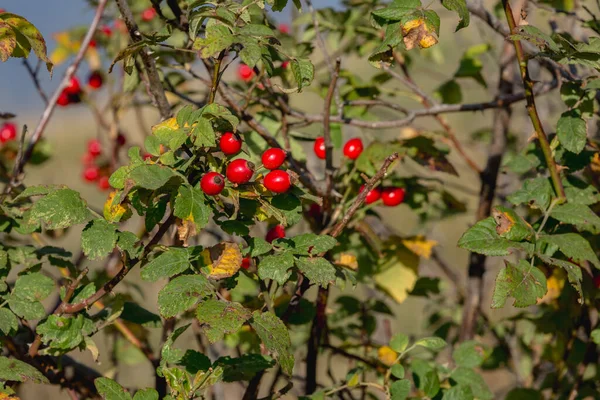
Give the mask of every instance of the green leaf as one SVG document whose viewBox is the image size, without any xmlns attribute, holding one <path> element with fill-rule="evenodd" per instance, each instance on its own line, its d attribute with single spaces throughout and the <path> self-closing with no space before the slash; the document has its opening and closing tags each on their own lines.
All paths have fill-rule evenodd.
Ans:
<svg viewBox="0 0 600 400">
<path fill-rule="evenodd" d="M 269 357 L 257 354 L 245 354 L 240 357 L 234 358 L 228 357 L 222 357 L 216 360 L 214 363 L 223 367 L 223 381 L 227 382 L 248 381 L 254 377 L 258 372 L 263 371 L 271 367 L 275 364 L 275 361 Z"/>
<path fill-rule="evenodd" d="M 291 239 L 294 245 L 288 249 L 294 254 L 301 255 L 318 255 L 326 252 L 334 248 L 337 244 L 337 240 L 331 236 L 325 235 L 319 235 L 312 233 L 308 233 L 296 236 Z"/>
<path fill-rule="evenodd" d="M 79 346 L 84 339 L 82 332 L 84 324 L 84 318 L 82 314 L 80 314 L 75 317 L 64 317 L 55 315 L 51 315 L 42 323 L 37 326 L 36 332 L 41 335 L 43 343 L 51 346 L 52 348 L 64 350 L 69 350 Z"/>
<path fill-rule="evenodd" d="M 23 382 L 30 380 L 36 383 L 49 383 L 48 379 L 34 367 L 24 362 L 15 359 L 11 359 L 0 355 L 0 379 L 7 381 L 12 381 Z"/>
<path fill-rule="evenodd" d="M 583 278 L 581 269 L 579 266 L 567 261 L 550 257 L 543 255 L 538 254 L 537 256 L 546 264 L 550 265 L 554 265 L 564 269 L 566 271 L 568 280 L 571 285 L 575 288 L 579 295 L 579 301 L 582 305 L 584 299 L 583 294 L 581 283 Z"/>
<path fill-rule="evenodd" d="M 202 191 L 202 190 L 184 185 L 182 185 L 179 189 L 178 195 L 175 201 L 174 215 L 186 221 L 190 221 L 195 223 L 198 232 L 205 226 L 207 225 L 209 220 L 211 209 L 206 203 L 206 199 Z"/>
<path fill-rule="evenodd" d="M 206 33 L 204 38 L 195 38 L 193 45 L 193 49 L 198 50 L 201 57 L 204 58 L 217 57 L 221 51 L 226 49 L 233 44 L 234 37 L 230 31 L 225 25 L 215 24 L 211 24 L 209 23 L 206 29 Z"/>
<path fill-rule="evenodd" d="M 161 319 L 158 315 L 154 313 L 149 311 L 136 303 L 127 301 L 123 305 L 122 310 L 119 317 L 123 320 L 131 323 L 140 325 L 147 328 L 158 328 L 162 327 L 162 323 Z"/>
<path fill-rule="evenodd" d="M 274 314 L 270 312 L 261 313 L 260 311 L 255 311 L 252 315 L 250 323 L 267 349 L 279 363 L 284 373 L 291 376 L 294 368 L 294 357 L 291 348 L 291 343 L 288 330 L 284 323 Z"/>
<path fill-rule="evenodd" d="M 595 204 L 600 201 L 600 194 L 596 188 L 570 175 L 569 179 L 564 179 L 563 184 L 568 203 L 576 204 L 591 205 Z"/>
<path fill-rule="evenodd" d="M 501 206 L 497 206 L 492 209 L 492 215 L 495 221 L 497 234 L 502 238 L 518 242 L 531 239 L 534 236 L 535 232 L 530 225 L 512 209 Z"/>
<path fill-rule="evenodd" d="M 500 237 L 496 231 L 496 222 L 492 216 L 478 222 L 464 233 L 458 242 L 458 246 L 464 249 L 474 252 L 491 256 L 502 256 L 511 254 L 510 249 L 525 249 L 520 243 L 511 241 Z"/>
<path fill-rule="evenodd" d="M 173 317 L 185 311 L 195 304 L 199 300 L 206 297 L 213 296 L 214 290 L 209 281 L 203 275 L 184 275 L 176 278 L 169 282 L 158 294 L 158 305 L 161 315 L 166 318 Z"/>
<path fill-rule="evenodd" d="M 8 299 L 10 309 L 17 315 L 27 320 L 31 320 L 43 318 L 47 314 L 42 304 L 38 301 L 32 301 L 21 298 L 12 294 Z"/>
<path fill-rule="evenodd" d="M 143 247 L 140 240 L 135 234 L 131 232 L 126 231 L 124 232 L 117 232 L 118 239 L 117 240 L 117 245 L 120 250 L 128 253 L 130 258 L 135 258 L 140 257 L 143 251 Z"/>
<path fill-rule="evenodd" d="M 381 25 L 389 21 L 400 21 L 403 17 L 412 12 L 421 5 L 419 1 L 417 5 L 415 1 L 415 3 L 411 5 L 401 6 L 391 5 L 387 7 L 376 10 L 371 13 L 374 19 Z"/>
<path fill-rule="evenodd" d="M 459 384 L 459 385 L 454 386 L 447 390 L 443 395 L 442 400 L 473 400 L 474 398 L 473 393 L 469 385 L 463 385 Z"/>
<path fill-rule="evenodd" d="M 600 329 L 595 329 L 590 333 L 590 337 L 594 343 L 600 345 Z"/>
<path fill-rule="evenodd" d="M 261 58 L 262 53 L 261 48 L 258 41 L 251 37 L 240 37 L 239 39 L 243 46 L 239 53 L 242 62 L 249 66 L 250 68 L 254 68 L 258 62 Z"/>
<path fill-rule="evenodd" d="M 573 110 L 563 113 L 557 123 L 557 135 L 560 142 L 568 151 L 578 154 L 585 148 L 587 137 L 587 130 L 586 121 L 582 119 L 577 111 Z"/>
<path fill-rule="evenodd" d="M 522 187 L 512 194 L 507 197 L 508 200 L 515 205 L 525 204 L 532 205 L 544 211 L 548 209 L 551 200 L 553 196 L 553 190 L 548 178 L 544 177 L 537 177 L 539 178 L 529 179 L 524 182 Z"/>
<path fill-rule="evenodd" d="M 301 59 L 295 58 L 291 60 L 291 69 L 294 77 L 298 86 L 298 92 L 301 92 L 303 88 L 310 85 L 314 77 L 314 67 L 310 60 L 306 59 Z"/>
<path fill-rule="evenodd" d="M 405 400 L 409 396 L 411 388 L 411 382 L 407 379 L 402 379 L 392 383 L 391 388 L 390 386 L 391 398 L 393 400 Z"/>
<path fill-rule="evenodd" d="M 395 377 L 399 379 L 403 379 L 405 375 L 405 371 L 404 367 L 400 364 L 394 364 L 391 368 L 391 374 Z"/>
<path fill-rule="evenodd" d="M 256 257 L 265 254 L 272 250 L 272 245 L 265 240 L 261 238 L 257 237 L 253 237 L 248 239 L 248 243 L 250 250 L 250 257 Z"/>
<path fill-rule="evenodd" d="M 196 315 L 199 322 L 210 343 L 214 343 L 222 339 L 225 334 L 236 333 L 250 317 L 250 312 L 240 304 L 235 302 L 227 302 L 215 300 L 208 300 L 200 303 L 196 311 Z"/>
<path fill-rule="evenodd" d="M 82 232 L 81 241 L 82 250 L 89 259 L 94 260 L 104 258 L 112 252 L 117 242 L 117 235 L 116 226 L 103 219 L 97 219 L 89 222 Z"/>
<path fill-rule="evenodd" d="M 392 349 L 398 353 L 401 353 L 405 351 L 409 343 L 409 337 L 403 333 L 399 333 L 394 335 L 390 341 L 389 345 Z"/>
<path fill-rule="evenodd" d="M 155 389 L 149 388 L 145 389 L 139 390 L 134 394 L 133 400 L 159 400 L 159 395 L 158 393 Z"/>
<path fill-rule="evenodd" d="M 103 399 L 108 400 L 131 400 L 131 397 L 127 391 L 123 387 L 113 380 L 108 378 L 101 377 L 94 380 L 94 383 L 99 393 Z"/>
<path fill-rule="evenodd" d="M 592 249 L 588 241 L 579 234 L 571 233 L 565 233 L 567 234 L 545 235 L 541 236 L 539 240 L 539 244 L 547 244 L 555 246 L 567 257 L 577 262 L 589 261 L 595 266 L 600 269 L 600 261 Z"/>
<path fill-rule="evenodd" d="M 13 312 L 6 308 L 0 308 L 0 330 L 4 335 L 8 336 L 15 332 L 18 328 L 19 322 L 17 318 Z"/>
<path fill-rule="evenodd" d="M 161 350 L 161 366 L 163 366 L 167 363 L 179 363 L 184 356 L 184 353 L 181 349 L 173 348 L 173 344 L 179 336 L 187 330 L 191 324 L 187 324 L 176 329 L 173 332 L 167 339 Z"/>
<path fill-rule="evenodd" d="M 213 103 L 205 106 L 202 110 L 202 116 L 212 121 L 218 131 L 224 132 L 225 131 L 236 131 L 239 124 L 239 120 L 236 116 L 232 114 L 230 110 L 224 106 L 217 103 Z"/>
<path fill-rule="evenodd" d="M 462 367 L 458 367 L 451 373 L 451 378 L 455 381 L 460 385 L 465 385 L 470 387 L 473 394 L 477 399 L 484 400 L 491 400 L 495 397 L 481 376 L 473 370 L 469 368 Z"/>
<path fill-rule="evenodd" d="M 13 30 L 12 34 L 8 34 L 9 40 L 9 48 L 12 46 L 11 56 L 28 58 L 31 48 L 38 58 L 46 63 L 48 72 L 52 71 L 53 65 L 47 55 L 47 50 L 45 41 L 42 35 L 37 28 L 26 19 L 18 15 L 6 12 L 4 12 L 0 18 L 0 40 L 5 41 L 2 37 L 2 33 L 7 34 L 7 31 L 3 32 L 2 26 L 6 27 L 7 25 Z M 0 60 L 5 61 L 2 54 L 4 50 L 0 46 Z M 13 40 L 17 41 L 13 46 Z"/>
<path fill-rule="evenodd" d="M 499 273 L 496 279 L 496 283 L 492 299 L 492 308 L 502 308 L 509 296 L 515 299 L 513 306 L 518 307 L 525 307 L 536 304 L 538 299 L 543 297 L 547 293 L 546 278 L 542 271 L 524 260 L 519 260 L 518 264 L 513 264 L 505 261 L 505 266 Z"/>
<path fill-rule="evenodd" d="M 420 383 L 420 387 L 425 393 L 429 398 L 433 398 L 439 393 L 440 387 L 440 383 L 438 375 L 434 369 L 425 373 L 421 378 Z"/>
<path fill-rule="evenodd" d="M 456 31 L 457 31 L 468 26 L 470 21 L 470 15 L 465 0 L 442 0 L 442 4 L 446 9 L 457 12 L 459 16 L 460 20 L 457 26 Z"/>
<path fill-rule="evenodd" d="M 145 188 L 145 189 L 156 190 L 162 187 L 172 178 L 178 176 L 171 168 L 155 164 L 142 164 L 132 169 L 128 176 L 128 178 L 132 180 L 135 186 Z"/>
<path fill-rule="evenodd" d="M 447 346 L 447 343 L 442 339 L 438 337 L 426 337 L 428 338 L 424 338 L 417 340 L 414 344 L 414 346 L 421 346 L 431 350 L 436 351 L 441 349 Z"/>
<path fill-rule="evenodd" d="M 322 257 L 311 258 L 305 257 L 301 257 L 296 260 L 296 265 L 301 272 L 312 282 L 325 287 L 331 282 L 335 282 L 336 276 L 336 269 L 329 261 Z"/>
<path fill-rule="evenodd" d="M 194 145 L 198 147 L 211 147 L 216 146 L 216 136 L 214 130 L 210 121 L 205 118 L 201 118 L 196 121 L 191 133 L 195 138 Z"/>
<path fill-rule="evenodd" d="M 12 27 L 4 21 L 0 20 L 0 61 L 5 62 L 13 53 L 17 45 L 16 34 Z"/>
<path fill-rule="evenodd" d="M 59 229 L 66 228 L 72 225 L 83 223 L 89 217 L 89 213 L 86 202 L 80 197 L 79 193 L 70 189 L 63 188 L 53 192 L 35 202 L 29 213 L 29 224 L 33 221 L 40 221 L 46 224 L 46 229 Z"/>
<path fill-rule="evenodd" d="M 450 104 L 456 104 L 461 103 L 463 98 L 462 93 L 461 87 L 456 80 L 452 79 L 447 81 L 436 89 L 435 94 L 443 103 Z"/>
<path fill-rule="evenodd" d="M 188 251 L 186 248 L 180 248 L 170 247 L 169 249 L 161 254 L 143 267 L 141 271 L 141 275 L 142 279 L 153 282 L 163 278 L 167 278 L 183 272 L 191 267 Z"/>
<path fill-rule="evenodd" d="M 272 279 L 282 285 L 288 280 L 291 275 L 291 271 L 287 271 L 294 265 L 294 258 L 290 252 L 284 252 L 283 253 L 264 257 L 258 264 L 258 274 L 261 279 Z"/>
<path fill-rule="evenodd" d="M 41 301 L 51 294 L 55 287 L 53 279 L 46 276 L 41 273 L 32 273 L 18 277 L 15 283 L 12 294 L 13 295 L 25 300 L 34 301 Z"/>
<path fill-rule="evenodd" d="M 454 350 L 452 356 L 457 366 L 465 367 L 470 368 L 475 368 L 480 366 L 484 362 L 486 352 L 484 346 L 473 340 L 460 343 Z"/>
<path fill-rule="evenodd" d="M 600 232 L 600 219 L 588 206 L 579 204 L 567 203 L 553 207 L 550 216 L 555 219 L 561 222 L 576 225 L 579 230 L 586 230 L 595 233 Z"/>
<path fill-rule="evenodd" d="M 263 24 L 246 24 L 241 27 L 238 31 L 239 34 L 243 36 L 275 36 L 273 30 L 267 26 Z"/>
<path fill-rule="evenodd" d="M 543 400 L 544 398 L 540 392 L 534 389 L 522 388 L 515 388 L 510 391 L 505 398 L 505 400 Z"/>
</svg>

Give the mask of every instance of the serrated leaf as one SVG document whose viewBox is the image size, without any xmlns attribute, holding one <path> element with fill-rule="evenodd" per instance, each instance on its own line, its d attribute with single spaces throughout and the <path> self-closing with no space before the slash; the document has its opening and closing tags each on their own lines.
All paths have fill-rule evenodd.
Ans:
<svg viewBox="0 0 600 400">
<path fill-rule="evenodd" d="M 581 283 L 583 278 L 581 268 L 573 263 L 567 261 L 541 255 L 537 255 L 545 264 L 557 266 L 564 269 L 566 272 L 569 283 L 573 286 L 578 293 L 579 297 L 579 302 L 583 303 L 584 298 Z"/>
<path fill-rule="evenodd" d="M 242 256 L 238 244 L 231 242 L 222 242 L 218 244 L 202 251 L 202 256 L 201 261 L 203 266 L 207 267 L 209 278 L 216 279 L 221 279 L 230 277 L 236 274 L 239 269 L 240 269 L 242 261 Z"/>
<path fill-rule="evenodd" d="M 542 298 L 546 294 L 547 290 L 546 277 L 542 271 L 524 260 L 520 260 L 516 265 L 505 261 L 505 266 L 498 274 L 492 299 L 492 308 L 502 308 L 509 296 L 515 299 L 513 306 L 518 307 L 525 307 L 536 304 L 538 299 Z"/>
<path fill-rule="evenodd" d="M 426 337 L 428 338 L 424 338 L 417 340 L 414 344 L 414 346 L 421 346 L 434 351 L 440 350 L 445 347 L 447 346 L 447 344 L 442 338 L 436 337 Z"/>
<path fill-rule="evenodd" d="M 314 67 L 310 60 L 306 59 L 296 59 L 291 59 L 291 69 L 294 77 L 298 86 L 298 92 L 301 92 L 303 88 L 310 85 L 314 77 Z"/>
<path fill-rule="evenodd" d="M 550 216 L 555 219 L 561 222 L 576 225 L 579 230 L 586 230 L 595 233 L 600 232 L 600 219 L 588 206 L 579 204 L 569 203 L 558 205 L 552 209 Z"/>
<path fill-rule="evenodd" d="M 128 301 L 123 304 L 122 311 L 120 311 L 119 317 L 123 320 L 135 324 L 140 325 L 146 328 L 158 328 L 162 327 L 162 322 L 159 316 L 154 313 L 149 311 L 138 304 L 133 302 Z"/>
<path fill-rule="evenodd" d="M 241 304 L 234 302 L 227 302 L 215 300 L 207 300 L 200 303 L 196 311 L 196 316 L 202 328 L 210 343 L 214 343 L 223 339 L 224 335 L 237 332 L 242 326 L 251 316 L 250 311 L 244 308 Z"/>
<path fill-rule="evenodd" d="M 405 371 L 404 367 L 400 364 L 396 364 L 391 367 L 391 374 L 395 377 L 399 379 L 403 379 L 405 375 Z"/>
<path fill-rule="evenodd" d="M 26 382 L 24 381 L 30 380 L 36 383 L 49 383 L 48 379 L 40 372 L 37 369 L 22 361 L 1 356 L 0 357 L 0 379 L 7 381 Z"/>
<path fill-rule="evenodd" d="M 511 241 L 500 237 L 496 231 L 496 222 L 492 216 L 478 222 L 464 233 L 458 242 L 458 246 L 464 249 L 474 252 L 491 256 L 502 256 L 511 254 L 511 249 L 524 249 L 520 243 Z"/>
<path fill-rule="evenodd" d="M 485 350 L 484 346 L 477 342 L 478 341 L 471 340 L 460 343 L 454 350 L 452 356 L 456 364 L 457 365 L 462 367 L 473 368 L 479 367 L 483 362 L 485 358 Z"/>
<path fill-rule="evenodd" d="M 94 383 L 99 393 L 103 399 L 108 400 L 131 400 L 131 397 L 127 391 L 123 387 L 113 380 L 108 378 L 101 377 L 94 380 Z"/>
<path fill-rule="evenodd" d="M 273 30 L 267 26 L 263 24 L 254 24 L 250 23 L 252 24 L 247 24 L 242 26 L 238 31 L 240 35 L 245 36 L 274 36 Z"/>
<path fill-rule="evenodd" d="M 413 289 L 417 280 L 418 273 L 419 257 L 402 245 L 391 248 L 387 254 L 379 259 L 378 270 L 381 270 L 374 277 L 376 284 L 398 303 L 402 303 Z"/>
<path fill-rule="evenodd" d="M 397 352 L 400 353 L 404 352 L 408 346 L 409 340 L 408 336 L 402 333 L 398 333 L 393 336 L 389 344 L 392 349 Z"/>
<path fill-rule="evenodd" d="M 82 232 L 81 241 L 82 250 L 89 259 L 94 260 L 104 258 L 112 252 L 117 242 L 117 235 L 116 226 L 103 219 L 97 219 L 89 222 Z"/>
<path fill-rule="evenodd" d="M 286 252 L 279 254 L 266 256 L 258 263 L 258 274 L 261 279 L 272 279 L 282 285 L 291 277 L 291 271 L 287 271 L 294 265 L 294 258 L 290 252 Z"/>
<path fill-rule="evenodd" d="M 149 388 L 145 389 L 139 390 L 134 394 L 133 400 L 159 400 L 159 395 L 158 393 L 155 389 Z"/>
<path fill-rule="evenodd" d="M 41 302 L 28 300 L 19 297 L 12 294 L 8 299 L 10 309 L 17 315 L 27 320 L 31 320 L 43 318 L 47 314 Z"/>
<path fill-rule="evenodd" d="M 391 387 L 390 385 L 391 400 L 405 400 L 409 396 L 411 389 L 411 382 L 407 379 L 402 379 L 392 383 Z"/>
<path fill-rule="evenodd" d="M 41 273 L 36 272 L 25 275 L 19 276 L 16 281 L 11 295 L 13 295 L 25 300 L 34 301 L 41 301 L 51 294 L 55 286 L 54 281 Z"/>
<path fill-rule="evenodd" d="M 216 360 L 214 363 L 223 367 L 223 382 L 250 381 L 258 372 L 263 371 L 271 367 L 275 364 L 275 361 L 269 357 L 257 354 L 245 354 L 240 357 L 234 358 L 228 357 L 222 357 Z"/>
<path fill-rule="evenodd" d="M 217 57 L 221 51 L 226 49 L 233 44 L 234 38 L 231 32 L 226 26 L 218 24 L 208 24 L 204 38 L 195 38 L 193 45 L 193 49 L 198 50 L 201 57 L 204 58 Z"/>
<path fill-rule="evenodd" d="M 445 392 L 441 400 L 473 400 L 474 398 L 473 393 L 470 387 L 471 386 L 459 384 L 452 387 Z"/>
<path fill-rule="evenodd" d="M 43 343 L 55 349 L 68 350 L 76 348 L 84 341 L 84 337 L 82 331 L 84 324 L 84 316 L 80 314 L 75 317 L 64 317 L 55 315 L 51 315 L 42 323 L 37 326 L 36 332 L 41 335 Z"/>
<path fill-rule="evenodd" d="M 272 250 L 272 245 L 265 240 L 261 238 L 257 237 L 253 237 L 248 240 L 248 244 L 250 249 L 250 257 L 256 257 L 265 254 Z"/>
<path fill-rule="evenodd" d="M 199 189 L 185 185 L 182 185 L 179 189 L 178 195 L 175 201 L 174 215 L 186 221 L 190 221 L 194 223 L 198 232 L 205 226 L 207 225 L 209 220 L 211 209 L 206 203 L 206 199 L 202 191 Z"/>
<path fill-rule="evenodd" d="M 290 246 L 289 250 L 294 254 L 301 255 L 310 255 L 308 254 L 317 255 L 326 252 L 334 248 L 337 244 L 337 240 L 331 236 L 325 235 L 319 235 L 312 233 L 305 233 L 307 234 L 298 235 L 292 238 L 293 246 Z"/>
<path fill-rule="evenodd" d="M 539 178 L 529 179 L 524 182 L 522 187 L 506 198 L 514 205 L 526 204 L 531 205 L 544 211 L 549 207 L 553 194 L 553 190 L 548 178 L 544 177 L 537 177 Z"/>
<path fill-rule="evenodd" d="M 568 151 L 578 154 L 585 148 L 587 137 L 587 130 L 586 121 L 582 119 L 576 111 L 573 110 L 563 113 L 557 123 L 557 135 L 560 142 Z"/>
<path fill-rule="evenodd" d="M 301 257 L 296 260 L 296 265 L 298 268 L 311 282 L 319 285 L 325 287 L 331 282 L 335 282 L 336 276 L 336 268 L 328 261 L 322 257 L 311 258 L 305 257 Z"/>
<path fill-rule="evenodd" d="M 167 278 L 183 272 L 191 267 L 188 250 L 184 248 L 180 248 L 170 247 L 169 249 L 161 254 L 143 267 L 141 271 L 141 275 L 142 279 L 153 282 L 163 278 Z"/>
<path fill-rule="evenodd" d="M 155 164 L 144 164 L 137 166 L 130 171 L 127 178 L 132 180 L 135 186 L 145 188 L 145 189 L 156 190 L 162 187 L 172 178 L 178 176 L 172 168 Z"/>
<path fill-rule="evenodd" d="M 17 318 L 13 312 L 6 308 L 0 308 L 0 332 L 4 333 L 4 335 L 8 336 L 15 332 L 18 328 L 19 322 Z"/>
<path fill-rule="evenodd" d="M 459 16 L 460 20 L 457 26 L 456 31 L 457 31 L 468 26 L 470 21 L 470 15 L 468 10 L 467 5 L 465 0 L 442 0 L 442 4 L 446 9 L 457 12 Z"/>
<path fill-rule="evenodd" d="M 143 247 L 140 240 L 134 233 L 126 231 L 127 232 L 117 232 L 117 245 L 120 250 L 128 253 L 129 257 L 134 258 L 140 257 L 143 251 Z"/>
<path fill-rule="evenodd" d="M 201 275 L 184 275 L 176 278 L 169 282 L 158 294 L 158 305 L 161 315 L 166 318 L 173 317 L 185 311 L 194 305 L 195 303 L 203 298 L 213 295 L 214 291 L 213 287 L 205 277 Z"/>
<path fill-rule="evenodd" d="M 80 197 L 79 193 L 70 189 L 61 188 L 51 193 L 35 202 L 29 213 L 29 221 L 39 221 L 45 223 L 47 229 L 59 229 L 66 228 L 73 225 L 83 223 L 89 216 L 89 211 L 86 202 Z"/>
<path fill-rule="evenodd" d="M 595 266 L 600 269 L 600 261 L 592 249 L 588 241 L 579 234 L 571 233 L 565 233 L 567 234 L 542 235 L 539 240 L 539 244 L 548 244 L 556 246 L 563 254 L 577 262 L 589 261 Z"/>
<path fill-rule="evenodd" d="M 496 233 L 502 238 L 518 242 L 530 239 L 535 233 L 530 224 L 528 223 L 513 210 L 509 208 L 501 206 L 497 206 L 492 209 L 492 215 L 496 224 Z"/>
<path fill-rule="evenodd" d="M 0 61 L 5 62 L 12 54 L 17 45 L 16 34 L 12 27 L 4 21 L 0 20 Z"/>
<path fill-rule="evenodd" d="M 0 19 L 0 23 L 10 26 L 12 28 L 14 36 L 9 34 L 8 37 L 14 37 L 16 43 L 11 52 L 12 57 L 22 57 L 27 58 L 32 48 L 38 58 L 46 63 L 48 72 L 52 72 L 53 65 L 47 55 L 46 43 L 42 35 L 36 27 L 26 19 L 18 15 L 6 12 L 5 11 Z M 0 51 L 0 60 L 5 61 L 5 59 L 2 59 L 2 54 Z M 1 32 L 1 25 L 0 26 L 0 34 Z"/>
<path fill-rule="evenodd" d="M 198 147 L 211 147 L 216 145 L 216 136 L 213 128 L 209 120 L 205 118 L 201 118 L 196 121 L 194 125 L 191 134 L 195 137 L 194 145 Z"/>
<path fill-rule="evenodd" d="M 239 120 L 236 116 L 232 114 L 230 110 L 224 106 L 217 103 L 213 103 L 205 106 L 202 110 L 202 116 L 212 121 L 216 129 L 222 132 L 227 131 L 236 131 L 239 124 Z"/>
<path fill-rule="evenodd" d="M 284 373 L 291 376 L 294 368 L 294 357 L 291 348 L 291 343 L 288 330 L 284 323 L 274 314 L 270 312 L 261 313 L 260 311 L 255 311 L 252 315 L 250 323 L 267 349 L 279 363 Z"/>
<path fill-rule="evenodd" d="M 458 367 L 451 373 L 451 378 L 455 381 L 460 385 L 464 385 L 470 387 L 473 394 L 477 399 L 484 400 L 491 400 L 495 397 L 481 376 L 473 370 L 469 368 L 462 367 Z"/>
</svg>

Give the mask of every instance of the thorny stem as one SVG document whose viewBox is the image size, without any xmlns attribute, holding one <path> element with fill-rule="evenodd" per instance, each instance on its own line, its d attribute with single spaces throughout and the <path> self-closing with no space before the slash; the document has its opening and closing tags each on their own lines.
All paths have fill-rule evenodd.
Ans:
<svg viewBox="0 0 600 400">
<path fill-rule="evenodd" d="M 537 110 L 533 88 L 533 82 L 529 75 L 528 62 L 521 43 L 519 39 L 514 39 L 513 41 L 518 62 L 523 82 L 528 113 L 534 128 L 550 173 L 554 188 L 560 202 L 566 201 L 566 197 L 564 189 L 556 163 L 547 136 L 545 132 Z M 503 5 L 510 32 L 514 32 L 516 28 L 516 24 L 512 9 L 508 0 L 502 0 Z"/>
<path fill-rule="evenodd" d="M 333 164 L 333 145 L 331 141 L 331 131 L 330 127 L 331 109 L 332 102 L 335 92 L 337 81 L 339 76 L 341 60 L 342 59 L 338 58 L 335 65 L 331 78 L 331 80 L 325 100 L 323 115 L 324 139 L 326 154 L 325 165 L 326 163 L 326 194 L 324 208 L 327 211 L 331 205 L 330 198 L 333 186 L 333 175 L 335 171 Z"/>
</svg>

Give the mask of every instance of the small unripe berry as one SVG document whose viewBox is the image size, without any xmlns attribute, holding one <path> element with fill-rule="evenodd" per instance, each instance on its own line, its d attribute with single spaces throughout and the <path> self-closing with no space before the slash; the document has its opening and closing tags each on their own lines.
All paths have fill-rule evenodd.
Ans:
<svg viewBox="0 0 600 400">
<path fill-rule="evenodd" d="M 93 71 L 88 78 L 88 86 L 93 89 L 98 89 L 102 86 L 103 82 L 103 78 L 102 74 L 98 71 Z"/>
<path fill-rule="evenodd" d="M 85 168 L 83 175 L 84 180 L 88 182 L 92 182 L 96 181 L 99 177 L 99 168 L 96 166 L 90 166 Z"/>
<path fill-rule="evenodd" d="M 358 159 L 363 150 L 363 144 L 361 138 L 353 138 L 348 141 L 344 146 L 343 151 L 344 156 L 352 160 Z"/>
<path fill-rule="evenodd" d="M 273 170 L 267 174 L 264 178 L 263 182 L 265 187 L 272 192 L 277 193 L 284 193 L 288 191 L 291 185 L 290 175 L 286 171 L 280 170 Z"/>
<path fill-rule="evenodd" d="M 265 239 L 267 242 L 271 243 L 275 240 L 280 238 L 284 238 L 286 235 L 284 227 L 281 225 L 276 225 L 267 232 Z"/>
<path fill-rule="evenodd" d="M 366 197 L 365 200 L 365 204 L 371 204 L 375 202 L 381 198 L 381 192 L 379 188 L 374 188 L 368 192 Z M 363 191 L 365 187 L 363 184 L 360 189 L 360 192 L 364 192 Z"/>
<path fill-rule="evenodd" d="M 143 21 L 148 22 L 154 19 L 157 14 L 156 10 L 152 7 L 149 7 L 142 12 L 141 17 Z"/>
<path fill-rule="evenodd" d="M 211 196 L 215 196 L 221 193 L 225 185 L 225 181 L 223 176 L 216 172 L 207 172 L 202 178 L 200 184 L 202 191 L 206 194 Z"/>
<path fill-rule="evenodd" d="M 93 139 L 89 141 L 88 142 L 88 153 L 95 157 L 101 154 L 102 150 L 102 148 L 100 143 L 97 139 Z"/>
<path fill-rule="evenodd" d="M 284 162 L 286 157 L 286 153 L 284 150 L 276 148 L 269 148 L 263 152 L 261 159 L 263 166 L 269 170 L 273 170 L 279 168 Z"/>
<path fill-rule="evenodd" d="M 239 184 L 243 184 L 248 182 L 252 177 L 254 170 L 254 165 L 246 160 L 244 159 L 237 159 L 230 162 L 227 166 L 226 173 L 227 179 L 233 183 Z"/>
<path fill-rule="evenodd" d="M 404 201 L 405 193 L 405 189 L 397 187 L 389 187 L 383 189 L 381 196 L 382 202 L 383 200 L 384 205 L 389 206 L 396 206 L 400 204 Z"/>
<path fill-rule="evenodd" d="M 254 74 L 254 72 L 252 68 L 245 64 L 240 64 L 238 68 L 238 75 L 240 79 L 247 82 L 247 81 L 251 80 Z"/>
<path fill-rule="evenodd" d="M 314 152 L 317 157 L 321 159 L 325 159 L 326 157 L 326 149 L 325 144 L 324 137 L 317 137 L 314 144 Z"/>
<path fill-rule="evenodd" d="M 67 85 L 64 89 L 64 92 L 68 95 L 78 95 L 81 91 L 81 87 L 78 78 L 73 76 L 69 81 Z"/>
<path fill-rule="evenodd" d="M 14 140 L 16 138 L 17 134 L 17 129 L 15 124 L 6 122 L 8 123 L 3 124 L 2 128 L 0 128 L 0 142 L 3 143 Z"/>
<path fill-rule="evenodd" d="M 233 155 L 238 154 L 242 147 L 242 142 L 241 138 L 237 135 L 231 132 L 225 132 L 221 137 L 219 141 L 219 147 L 222 152 L 226 155 Z"/>
</svg>

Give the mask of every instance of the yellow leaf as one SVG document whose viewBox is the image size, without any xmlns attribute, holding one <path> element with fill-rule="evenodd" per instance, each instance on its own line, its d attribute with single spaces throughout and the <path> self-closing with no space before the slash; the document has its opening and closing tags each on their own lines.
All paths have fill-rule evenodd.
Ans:
<svg viewBox="0 0 600 400">
<path fill-rule="evenodd" d="M 341 253 L 336 257 L 335 264 L 345 267 L 346 267 L 352 270 L 357 270 L 358 268 L 358 264 L 356 256 L 350 253 Z"/>
<path fill-rule="evenodd" d="M 175 117 L 173 117 L 159 123 L 159 124 L 155 125 L 151 128 L 153 133 L 159 129 L 163 128 L 167 128 L 173 130 L 175 130 L 180 129 Z"/>
<path fill-rule="evenodd" d="M 559 297 L 564 287 L 566 278 L 564 270 L 555 268 L 552 275 L 548 278 L 546 283 L 547 287 L 547 292 L 542 298 L 538 300 L 538 304 L 542 303 L 547 304 L 551 303 Z"/>
<path fill-rule="evenodd" d="M 397 354 L 393 349 L 388 346 L 383 346 L 378 349 L 378 358 L 383 364 L 387 366 L 391 366 L 395 363 L 398 356 L 398 352 Z"/>
<path fill-rule="evenodd" d="M 410 250 L 417 255 L 426 259 L 430 258 L 432 250 L 438 243 L 437 241 L 425 239 L 423 236 L 415 236 L 417 237 L 402 240 L 402 243 Z"/>
<path fill-rule="evenodd" d="M 204 266 L 208 267 L 209 273 L 209 277 L 215 279 L 221 279 L 231 277 L 241 268 L 242 256 L 238 245 L 231 242 L 223 242 L 202 251 L 202 259 Z"/>
<path fill-rule="evenodd" d="M 55 65 L 59 65 L 63 63 L 71 56 L 71 52 L 66 48 L 58 45 L 50 55 L 50 59 L 53 64 Z"/>
<path fill-rule="evenodd" d="M 112 191 L 109 195 L 104 205 L 103 211 L 104 217 L 107 221 L 112 222 L 118 222 L 126 219 L 131 216 L 131 210 L 125 206 L 120 203 L 120 198 L 116 196 L 119 191 Z"/>
<path fill-rule="evenodd" d="M 403 40 L 407 50 L 410 50 L 417 45 L 421 48 L 428 48 L 438 43 L 438 41 L 435 35 L 429 31 L 429 29 L 423 18 L 416 18 L 405 23 L 402 27 Z"/>
<path fill-rule="evenodd" d="M 388 247 L 385 252 L 385 257 L 380 259 L 378 268 L 381 272 L 377 273 L 374 277 L 376 284 L 394 299 L 396 302 L 401 303 L 405 300 L 409 292 L 413 289 L 418 277 L 418 273 L 419 257 L 401 244 L 401 239 L 393 236 L 388 243 Z"/>
</svg>

